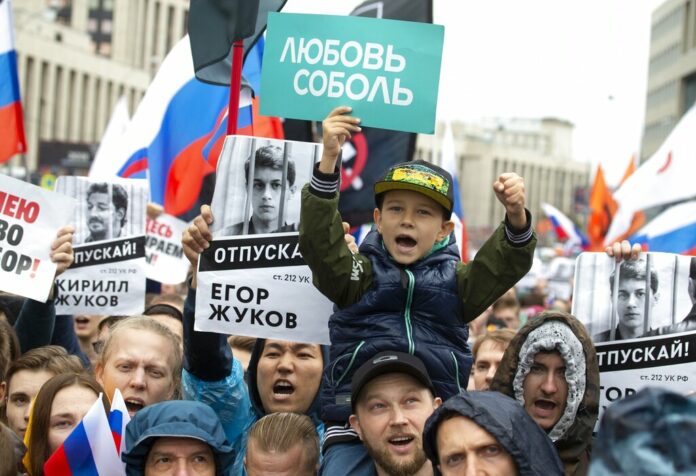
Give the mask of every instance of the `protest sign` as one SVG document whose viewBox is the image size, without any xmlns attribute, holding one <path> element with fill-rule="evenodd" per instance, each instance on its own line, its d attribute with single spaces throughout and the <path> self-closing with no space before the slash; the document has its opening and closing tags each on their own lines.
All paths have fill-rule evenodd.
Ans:
<svg viewBox="0 0 696 476">
<path fill-rule="evenodd" d="M 126 315 L 142 312 L 144 307 L 145 287 L 145 213 L 148 199 L 147 184 L 141 180 L 122 180 L 111 182 L 94 181 L 83 177 L 58 177 L 55 190 L 78 200 L 72 222 L 76 229 L 74 252 L 75 258 L 71 267 L 56 280 L 58 294 L 55 300 L 57 313 L 64 314 Z"/>
<path fill-rule="evenodd" d="M 684 393 L 696 389 L 696 258 L 665 253 L 645 253 L 639 260 L 617 263 L 603 253 L 583 253 L 578 257 L 575 275 L 575 289 L 572 313 L 585 325 L 595 344 L 600 372 L 600 417 L 607 405 L 618 399 L 632 394 L 646 386 L 662 386 Z"/>
<path fill-rule="evenodd" d="M 197 274 L 196 329 L 227 334 L 290 340 L 296 342 L 329 344 L 328 321 L 333 304 L 314 287 L 310 271 L 298 251 L 299 189 L 310 180 L 313 164 L 321 157 L 321 146 L 317 144 L 266 139 L 242 136 L 231 136 L 226 139 L 218 164 L 215 192 L 211 206 L 214 218 L 211 228 L 214 238 L 210 247 L 200 255 Z"/>
<path fill-rule="evenodd" d="M 51 244 L 57 236 L 58 229 L 69 224 L 75 205 L 75 200 L 43 189 L 25 182 L 0 174 L 0 290 L 26 297 L 43 302 L 47 301 L 55 276 L 56 266 L 50 259 Z"/>
<path fill-rule="evenodd" d="M 261 102 L 261 113 L 267 115 L 310 120 L 323 120 L 334 107 L 342 105 L 353 106 L 353 115 L 362 119 L 362 125 L 411 132 L 434 133 L 444 28 L 440 25 L 360 17 L 274 13 L 269 16 L 266 44 L 263 61 L 261 86 L 264 92 Z"/>
<path fill-rule="evenodd" d="M 166 284 L 177 284 L 185 281 L 189 266 L 189 262 L 184 255 L 181 240 L 182 234 L 187 225 L 184 221 L 167 214 L 161 214 L 155 220 L 147 216 L 146 227 L 146 274 L 147 278 Z"/>
</svg>

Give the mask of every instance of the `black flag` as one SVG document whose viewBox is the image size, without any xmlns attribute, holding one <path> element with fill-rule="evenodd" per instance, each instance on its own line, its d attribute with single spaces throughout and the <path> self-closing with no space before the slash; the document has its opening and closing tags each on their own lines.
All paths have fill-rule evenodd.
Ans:
<svg viewBox="0 0 696 476">
<path fill-rule="evenodd" d="M 244 57 L 253 46 L 266 28 L 268 13 L 281 10 L 287 0 L 191 0 L 188 25 L 195 73 L 199 80 L 209 83 L 229 86 L 232 65 L 231 56 L 231 45 L 238 40 L 244 40 Z"/>
</svg>

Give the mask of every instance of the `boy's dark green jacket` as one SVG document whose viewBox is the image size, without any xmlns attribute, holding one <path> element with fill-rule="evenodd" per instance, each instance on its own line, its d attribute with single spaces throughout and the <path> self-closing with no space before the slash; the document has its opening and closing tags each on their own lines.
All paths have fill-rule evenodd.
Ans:
<svg viewBox="0 0 696 476">
<path fill-rule="evenodd" d="M 471 264 L 460 263 L 454 235 L 450 235 L 448 245 L 407 267 L 393 261 L 383 246 L 380 235 L 375 231 L 370 232 L 361 246 L 359 254 L 353 255 L 346 245 L 340 215 L 337 210 L 338 194 L 331 199 L 320 197 L 305 186 L 302 193 L 300 229 L 300 250 L 312 271 L 315 286 L 336 305 L 329 322 L 331 343 L 329 364 L 325 368 L 322 385 L 322 415 L 325 420 L 338 422 L 347 421 L 350 412 L 351 379 L 354 371 L 375 354 L 382 351 L 408 352 L 417 356 L 425 363 L 438 396 L 445 399 L 466 388 L 472 363 L 471 353 L 468 344 L 468 322 L 475 318 L 521 278 L 531 266 L 536 237 L 521 247 L 515 247 L 509 242 L 502 224 L 479 251 Z"/>
</svg>

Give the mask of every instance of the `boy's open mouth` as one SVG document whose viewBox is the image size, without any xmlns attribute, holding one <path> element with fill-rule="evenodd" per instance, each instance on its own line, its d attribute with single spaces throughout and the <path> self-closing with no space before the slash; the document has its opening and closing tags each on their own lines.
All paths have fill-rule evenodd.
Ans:
<svg viewBox="0 0 696 476">
<path fill-rule="evenodd" d="M 407 235 L 398 235 L 395 240 L 396 244 L 400 247 L 408 248 L 412 248 L 416 246 L 417 245 L 417 241 L 411 237 Z"/>
</svg>

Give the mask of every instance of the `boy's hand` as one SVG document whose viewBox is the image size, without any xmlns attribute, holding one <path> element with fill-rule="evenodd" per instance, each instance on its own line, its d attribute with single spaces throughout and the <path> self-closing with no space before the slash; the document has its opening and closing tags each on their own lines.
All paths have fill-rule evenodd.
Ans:
<svg viewBox="0 0 696 476">
<path fill-rule="evenodd" d="M 51 245 L 50 255 L 51 261 L 57 265 L 55 276 L 56 278 L 65 271 L 74 261 L 74 254 L 72 246 L 72 242 L 74 230 L 73 226 L 67 226 L 58 230 L 56 238 Z"/>
<path fill-rule="evenodd" d="M 522 229 L 526 228 L 527 224 L 525 209 L 525 190 L 524 179 L 515 173 L 509 172 L 500 175 L 498 179 L 493 185 L 493 189 L 499 201 L 504 205 L 509 223 L 516 229 Z"/>
<path fill-rule="evenodd" d="M 360 119 L 345 114 L 352 111 L 352 107 L 340 106 L 331 111 L 322 124 L 323 132 L 323 152 L 321 161 L 319 165 L 319 170 L 324 173 L 333 173 L 335 169 L 336 163 L 342 147 L 346 139 L 352 137 L 351 133 L 361 131 L 359 125 Z"/>
<path fill-rule="evenodd" d="M 616 242 L 606 248 L 605 251 L 608 256 L 615 258 L 616 264 L 624 260 L 637 260 L 642 250 L 641 246 L 637 243 L 631 246 L 630 242 L 626 240 L 620 242 Z"/>
<path fill-rule="evenodd" d="M 208 226 L 213 223 L 213 217 L 211 209 L 209 205 L 201 205 L 201 212 L 185 230 L 182 235 L 182 243 L 184 254 L 192 265 L 193 273 L 191 287 L 196 289 L 196 271 L 199 254 L 210 246 L 210 242 L 213 238 Z"/>
</svg>

